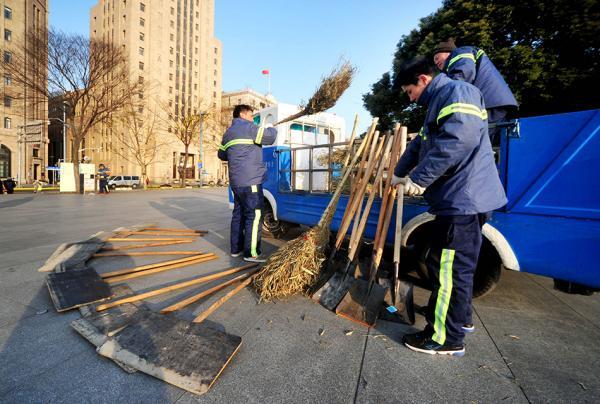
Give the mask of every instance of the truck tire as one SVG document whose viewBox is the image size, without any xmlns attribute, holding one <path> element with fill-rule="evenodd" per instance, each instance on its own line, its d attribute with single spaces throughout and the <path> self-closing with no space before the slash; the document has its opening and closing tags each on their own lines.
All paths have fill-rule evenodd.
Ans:
<svg viewBox="0 0 600 404">
<path fill-rule="evenodd" d="M 483 240 L 479 258 L 473 281 L 473 299 L 487 295 L 495 288 L 499 281 L 502 269 L 502 264 L 499 256 L 492 244 L 484 237 Z M 428 237 L 421 237 L 420 241 L 417 245 L 417 264 L 416 271 L 419 277 L 431 287 L 429 276 L 425 262 L 430 250 L 430 244 L 426 241 Z"/>
<path fill-rule="evenodd" d="M 138 184 L 132 184 L 132 189 L 134 190 L 138 188 Z"/>
<path fill-rule="evenodd" d="M 117 188 L 115 184 L 112 184 L 108 187 L 112 190 L 115 190 Z"/>
<path fill-rule="evenodd" d="M 269 203 L 265 200 L 265 205 L 263 209 L 262 232 L 263 236 L 278 239 L 284 236 L 289 230 L 291 226 L 287 222 L 275 219 L 272 208 Z"/>
</svg>

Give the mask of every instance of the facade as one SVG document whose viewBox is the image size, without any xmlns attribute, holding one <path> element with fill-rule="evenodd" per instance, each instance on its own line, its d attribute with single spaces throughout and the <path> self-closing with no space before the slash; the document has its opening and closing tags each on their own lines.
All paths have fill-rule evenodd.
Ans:
<svg viewBox="0 0 600 404">
<path fill-rule="evenodd" d="M 174 135 L 172 121 L 173 117 L 196 114 L 209 110 L 220 110 L 221 78 L 221 43 L 214 36 L 214 0 L 99 0 L 90 13 L 90 38 L 107 40 L 123 47 L 129 62 L 132 78 L 144 84 L 144 93 L 140 96 L 139 117 L 156 132 L 161 143 L 169 143 L 160 149 L 157 160 L 149 168 L 148 176 L 151 182 L 168 183 L 179 178 L 184 146 Z M 115 131 L 123 131 L 128 129 L 112 125 L 99 125 L 86 141 L 86 155 L 95 163 L 106 163 L 114 175 L 139 175 L 140 167 L 122 156 L 127 153 L 119 144 Z M 189 149 L 188 167 L 196 167 L 199 153 L 199 140 L 195 140 Z M 188 170 L 188 178 L 198 178 L 197 169 Z M 204 133 L 210 132 L 210 128 L 204 127 Z"/>
<path fill-rule="evenodd" d="M 3 100 L 0 106 L 0 114 L 2 122 L 0 126 L 0 178 L 14 177 L 20 183 L 29 183 L 46 176 L 47 154 L 46 148 L 47 140 L 47 99 L 42 95 L 35 94 L 23 85 L 15 83 L 10 74 L 5 73 L 0 84 Z M 47 32 L 47 0 L 3 0 L 2 5 L 2 15 L 0 19 L 0 29 L 2 36 L 3 63 L 11 63 L 20 58 L 15 54 L 24 48 L 27 35 L 34 32 L 43 33 Z M 26 73 L 45 81 L 46 75 L 44 66 L 25 65 Z"/>
</svg>

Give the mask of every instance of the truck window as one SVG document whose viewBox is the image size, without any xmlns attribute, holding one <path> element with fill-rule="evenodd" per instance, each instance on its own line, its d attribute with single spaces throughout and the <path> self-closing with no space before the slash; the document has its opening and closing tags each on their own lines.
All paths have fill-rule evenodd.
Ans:
<svg viewBox="0 0 600 404">
<path fill-rule="evenodd" d="M 131 176 L 124 176 L 124 178 L 126 181 L 130 181 L 131 180 Z"/>
<path fill-rule="evenodd" d="M 132 176 L 132 180 L 137 181 L 139 181 L 139 176 Z"/>
</svg>

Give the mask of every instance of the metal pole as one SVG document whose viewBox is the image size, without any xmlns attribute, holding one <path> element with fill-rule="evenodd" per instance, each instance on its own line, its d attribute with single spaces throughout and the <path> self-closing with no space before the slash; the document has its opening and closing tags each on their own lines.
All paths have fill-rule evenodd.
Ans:
<svg viewBox="0 0 600 404">
<path fill-rule="evenodd" d="M 63 162 L 66 162 L 67 151 L 66 136 L 66 109 L 64 101 L 63 104 Z"/>
<path fill-rule="evenodd" d="M 203 185 L 203 126 L 204 114 L 201 114 L 200 131 L 200 137 L 199 142 L 200 140 L 199 151 L 199 161 L 200 165 L 199 170 L 199 185 L 201 189 Z"/>
</svg>

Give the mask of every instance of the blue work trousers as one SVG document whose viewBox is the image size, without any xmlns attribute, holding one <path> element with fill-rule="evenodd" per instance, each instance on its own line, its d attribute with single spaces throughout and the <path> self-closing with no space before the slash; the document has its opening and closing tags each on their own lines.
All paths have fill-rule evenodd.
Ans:
<svg viewBox="0 0 600 404">
<path fill-rule="evenodd" d="M 243 251 L 245 257 L 257 256 L 261 254 L 261 237 L 262 221 L 263 193 L 262 184 L 243 187 L 231 187 L 234 198 L 234 207 L 232 216 L 230 237 L 231 243 L 231 253 L 236 254 Z"/>
<path fill-rule="evenodd" d="M 481 228 L 489 217 L 489 213 L 468 215 L 437 215 L 432 224 L 432 230 L 430 234 L 431 246 L 426 262 L 429 276 L 433 284 L 433 290 L 426 311 L 427 326 L 426 330 L 432 334 L 432 339 L 440 344 L 462 345 L 464 338 L 463 324 L 471 323 L 473 282 L 474 275 L 482 242 Z"/>
</svg>

